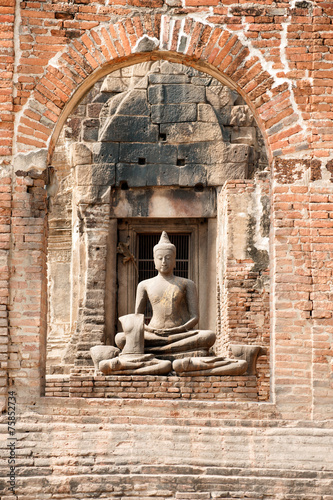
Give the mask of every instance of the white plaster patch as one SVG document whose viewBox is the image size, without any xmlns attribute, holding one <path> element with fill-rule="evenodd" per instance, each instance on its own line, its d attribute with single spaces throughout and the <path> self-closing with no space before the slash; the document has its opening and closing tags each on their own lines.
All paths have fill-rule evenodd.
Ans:
<svg viewBox="0 0 333 500">
<path fill-rule="evenodd" d="M 242 195 L 235 195 L 230 198 L 230 205 L 232 216 L 230 219 L 228 231 L 229 235 L 228 256 L 230 259 L 243 260 L 247 258 L 247 238 L 249 197 L 246 193 Z M 227 230 L 225 229 L 225 235 Z"/>
<path fill-rule="evenodd" d="M 17 84 L 18 78 L 18 74 L 17 70 L 21 56 L 22 56 L 22 52 L 20 48 L 20 28 L 22 24 L 21 11 L 21 0 L 16 0 L 15 11 L 14 35 L 14 69 L 13 82 Z"/>
<path fill-rule="evenodd" d="M 173 38 L 173 34 L 176 20 L 174 19 L 170 19 L 169 32 L 168 49 L 169 50 L 171 50 L 171 46 Z"/>
<path fill-rule="evenodd" d="M 214 12 L 213 7 L 209 7 L 209 8 L 208 12 L 200 11 L 202 12 L 194 13 L 190 13 L 189 12 L 188 17 L 199 23 L 210 26 L 210 27 L 214 28 L 217 26 L 206 19 L 210 16 L 213 16 Z"/>
<path fill-rule="evenodd" d="M 275 69 L 273 66 L 273 62 L 267 60 L 261 51 L 253 46 L 252 41 L 245 35 L 249 30 L 249 23 L 246 22 L 244 16 L 242 16 L 242 29 L 233 31 L 233 33 L 237 35 L 242 44 L 249 49 L 249 54 L 244 60 L 244 64 L 253 57 L 257 57 L 264 71 L 267 71 L 274 79 L 272 86 L 272 89 L 280 85 L 287 83 L 290 93 L 290 101 L 295 114 L 298 116 L 298 120 L 304 132 L 309 132 L 304 121 L 300 110 L 299 110 L 294 96 L 293 85 L 292 81 L 288 77 L 282 78 L 276 75 L 281 72 L 281 69 Z M 282 23 L 282 28 L 280 50 L 280 54 L 281 60 L 284 66 L 284 72 L 286 73 L 289 71 L 289 67 L 286 55 L 287 39 L 287 30 L 291 20 L 291 16 L 289 16 L 287 22 Z M 225 23 L 223 27 L 227 30 Z"/>
<path fill-rule="evenodd" d="M 330 171 L 328 171 L 326 167 L 322 165 L 321 168 L 321 174 L 322 178 L 320 181 L 316 181 L 316 183 L 319 183 L 324 182 L 325 185 L 331 182 L 331 175 L 332 175 Z"/>
<path fill-rule="evenodd" d="M 160 34 L 159 47 L 162 51 L 163 43 L 163 37 L 165 26 L 165 20 L 166 16 L 164 15 L 161 16 Z"/>
<path fill-rule="evenodd" d="M 139 47 L 139 45 L 145 41 L 150 41 L 152 46 L 152 47 L 156 48 L 160 47 L 161 42 L 155 37 L 151 37 L 145 34 L 146 35 L 144 35 L 138 39 L 133 49 L 133 53 L 140 52 Z"/>
<path fill-rule="evenodd" d="M 254 235 L 254 244 L 257 249 L 264 251 L 269 252 L 269 237 L 262 236 L 261 223 L 262 218 L 264 213 L 262 202 L 262 191 L 261 186 L 257 183 L 253 194 L 252 199 L 251 215 L 255 218 L 256 224 Z"/>
<path fill-rule="evenodd" d="M 15 155 L 13 161 L 14 171 L 19 170 L 27 171 L 31 169 L 34 169 L 41 172 L 44 171 L 47 166 L 47 160 L 48 148 L 43 148 L 36 151 L 32 151 L 19 153 Z"/>
<path fill-rule="evenodd" d="M 178 42 L 177 51 L 180 52 L 180 47 L 182 43 L 183 39 L 186 39 L 186 45 L 184 49 L 183 50 L 184 53 L 186 53 L 188 42 L 189 41 L 188 39 L 189 37 L 185 34 L 184 29 L 185 23 L 185 19 L 184 17 L 181 21 L 181 26 L 179 31 Z"/>
<path fill-rule="evenodd" d="M 0 165 L 0 178 L 7 177 L 11 176 L 12 168 L 12 166 L 10 164 L 6 165 L 5 166 L 3 162 Z"/>
<path fill-rule="evenodd" d="M 284 67 L 285 72 L 291 71 L 290 70 L 286 54 L 286 50 L 288 42 L 287 37 L 288 26 L 290 26 L 291 16 L 288 17 L 288 22 L 284 23 L 281 23 L 282 27 L 281 39 L 280 52 L 281 61 Z M 301 113 L 298 108 L 294 95 L 292 82 L 288 78 L 287 80 L 290 92 L 290 100 L 294 111 L 298 116 L 298 122 L 304 131 L 306 131 L 307 127 L 304 121 Z"/>
</svg>

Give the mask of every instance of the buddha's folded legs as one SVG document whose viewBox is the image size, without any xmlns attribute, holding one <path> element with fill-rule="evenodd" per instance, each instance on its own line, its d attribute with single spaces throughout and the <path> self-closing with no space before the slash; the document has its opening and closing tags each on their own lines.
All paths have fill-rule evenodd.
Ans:
<svg viewBox="0 0 333 500">
<path fill-rule="evenodd" d="M 234 360 L 229 358 L 217 357 L 201 357 L 195 358 L 189 357 L 173 361 L 173 369 L 180 374 L 185 374 L 189 376 L 212 375 L 226 375 L 224 376 L 240 375 L 244 374 L 248 366 L 247 360 Z"/>
<path fill-rule="evenodd" d="M 153 357 L 153 355 L 146 354 L 141 356 L 121 355 L 120 356 L 109 360 L 101 361 L 99 365 L 99 370 L 106 375 L 164 375 L 171 371 L 171 362 L 167 360 L 159 360 Z"/>
<path fill-rule="evenodd" d="M 191 331 L 170 335 L 166 337 L 149 332 L 145 332 L 145 351 L 158 354 L 170 354 L 197 350 L 202 349 L 208 350 L 214 343 L 216 339 L 216 336 L 214 332 L 207 330 L 189 330 Z"/>
</svg>

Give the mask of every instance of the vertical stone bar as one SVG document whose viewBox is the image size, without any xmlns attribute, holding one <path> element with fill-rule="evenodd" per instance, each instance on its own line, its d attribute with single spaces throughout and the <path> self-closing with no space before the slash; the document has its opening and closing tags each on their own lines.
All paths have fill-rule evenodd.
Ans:
<svg viewBox="0 0 333 500">
<path fill-rule="evenodd" d="M 92 362 L 89 351 L 90 347 L 99 344 L 104 343 L 105 323 L 105 312 L 104 308 L 105 304 L 106 284 L 106 263 L 108 232 L 109 212 L 109 204 L 95 204 L 88 207 L 85 211 L 84 218 L 85 236 L 84 240 L 86 257 L 85 262 L 85 274 L 82 278 L 85 283 L 85 288 L 82 301 L 80 305 L 76 335 L 76 349 L 75 364 L 80 365 L 90 365 Z"/>
<path fill-rule="evenodd" d="M 114 345 L 114 338 L 116 331 L 115 331 L 117 319 L 116 307 L 117 295 L 117 219 L 111 217 L 109 225 L 109 232 L 107 240 L 106 278 L 105 310 L 105 343 L 107 344 Z"/>
</svg>

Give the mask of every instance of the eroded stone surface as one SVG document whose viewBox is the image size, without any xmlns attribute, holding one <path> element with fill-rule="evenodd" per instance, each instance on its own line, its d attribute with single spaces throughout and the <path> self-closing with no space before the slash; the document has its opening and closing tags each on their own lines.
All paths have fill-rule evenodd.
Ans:
<svg viewBox="0 0 333 500">
<path fill-rule="evenodd" d="M 119 318 L 123 329 L 121 336 L 122 341 L 121 344 L 122 350 L 114 355 L 109 359 L 103 358 L 98 365 L 98 369 L 104 374 L 108 375 L 112 374 L 135 375 L 164 375 L 171 371 L 171 362 L 168 360 L 161 360 L 154 357 L 154 355 L 144 353 L 144 314 L 130 314 Z"/>
<path fill-rule="evenodd" d="M 216 217 L 216 190 L 229 179 L 243 179 L 266 166 L 262 140 L 249 109 L 238 95 L 213 78 L 189 67 L 165 61 L 150 61 L 115 71 L 98 83 L 70 117 L 64 130 L 66 147 L 59 144 L 54 155 L 54 162 L 59 178 L 59 192 L 54 202 L 50 219 L 50 256 L 52 254 L 53 237 L 61 226 L 66 227 L 66 265 L 68 270 L 72 269 L 71 291 L 58 295 L 55 302 L 63 305 L 49 308 L 55 313 L 49 335 L 49 347 L 55 367 L 61 362 L 65 346 L 61 342 L 61 329 L 67 344 L 71 337 L 70 357 L 65 356 L 66 364 L 77 355 L 79 364 L 87 363 L 93 338 L 103 341 L 102 323 L 104 304 L 107 299 L 105 276 L 96 281 L 94 267 L 98 264 L 103 271 L 106 264 L 101 260 L 86 259 L 84 255 L 91 254 L 90 244 L 95 248 L 104 248 L 109 214 L 115 217 L 159 217 L 166 218 L 195 217 Z M 58 281 L 51 278 L 50 301 L 57 292 Z M 78 276 L 87 276 L 86 287 L 81 286 Z M 56 261 L 52 258 L 51 273 L 56 273 Z M 87 237 L 87 231 L 95 231 L 95 238 Z M 98 315 L 91 308 L 96 305 L 99 296 Z M 60 317 L 56 310 L 67 312 Z M 73 145 L 69 155 L 68 143 Z M 94 206 L 103 208 L 95 211 Z"/>
</svg>

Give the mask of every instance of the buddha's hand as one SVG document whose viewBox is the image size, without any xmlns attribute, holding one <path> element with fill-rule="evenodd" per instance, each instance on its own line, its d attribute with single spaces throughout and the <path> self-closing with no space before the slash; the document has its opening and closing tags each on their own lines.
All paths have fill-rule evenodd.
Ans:
<svg viewBox="0 0 333 500">
<path fill-rule="evenodd" d="M 174 327 L 163 330 L 165 334 L 172 335 L 172 334 L 181 333 L 187 331 L 184 325 L 182 325 L 180 326 Z"/>
<path fill-rule="evenodd" d="M 154 333 L 160 336 L 168 336 L 173 334 L 180 333 L 187 331 L 184 325 L 181 325 L 176 327 L 161 329 L 151 328 L 149 325 L 145 326 L 145 330 L 149 332 Z"/>
<path fill-rule="evenodd" d="M 159 329 L 153 328 L 148 325 L 145 325 L 144 330 L 145 328 L 145 331 L 156 334 L 162 336 L 166 336 L 168 335 L 167 331 L 163 329 Z"/>
<path fill-rule="evenodd" d="M 184 325 L 180 325 L 180 326 L 162 329 L 154 329 L 153 332 L 161 336 L 169 336 L 174 334 L 186 332 L 187 331 Z"/>
</svg>

